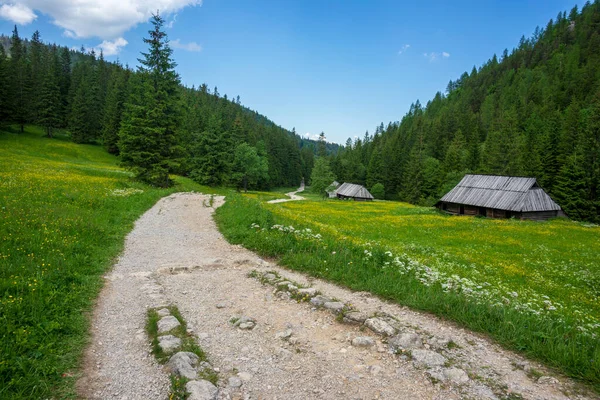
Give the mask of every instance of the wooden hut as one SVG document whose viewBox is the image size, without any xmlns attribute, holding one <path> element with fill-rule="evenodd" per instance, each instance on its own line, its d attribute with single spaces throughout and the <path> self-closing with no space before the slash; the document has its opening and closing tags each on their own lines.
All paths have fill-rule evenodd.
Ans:
<svg viewBox="0 0 600 400">
<path fill-rule="evenodd" d="M 509 218 L 513 217 L 522 219 L 541 220 L 559 216 L 566 216 L 563 211 L 539 185 L 535 178 L 485 175 L 467 175 L 435 205 L 445 212 L 461 215 L 477 215 L 495 218 Z"/>
<path fill-rule="evenodd" d="M 335 181 L 326 189 L 327 194 L 329 198 L 336 198 L 336 192 L 339 186 L 340 186 L 339 182 Z"/>
<path fill-rule="evenodd" d="M 361 185 L 349 183 L 343 183 L 336 191 L 336 195 L 338 199 L 351 199 L 357 201 L 372 201 L 374 198 L 369 192 L 366 188 Z"/>
</svg>

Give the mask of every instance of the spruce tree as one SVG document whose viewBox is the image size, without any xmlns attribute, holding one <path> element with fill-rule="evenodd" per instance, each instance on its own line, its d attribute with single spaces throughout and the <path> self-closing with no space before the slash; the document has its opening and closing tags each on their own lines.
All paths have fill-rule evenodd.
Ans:
<svg viewBox="0 0 600 400">
<path fill-rule="evenodd" d="M 227 183 L 229 180 L 231 166 L 231 152 L 224 137 L 225 135 L 222 129 L 222 121 L 218 114 L 213 114 L 210 118 L 207 128 L 204 132 L 195 135 L 194 143 L 191 151 L 192 157 L 192 169 L 190 176 L 199 183 L 211 186 L 218 186 Z"/>
<path fill-rule="evenodd" d="M 8 123 L 10 118 L 10 94 L 8 89 L 9 87 L 9 67 L 8 60 L 5 53 L 4 46 L 0 45 L 0 127 L 1 127 Z"/>
<path fill-rule="evenodd" d="M 403 175 L 402 184 L 403 182 L 402 188 L 399 194 L 400 199 L 415 204 L 419 204 L 423 202 L 424 198 L 423 193 L 424 167 L 424 163 L 422 151 L 416 146 L 414 147 L 410 154 L 406 168 Z"/>
<path fill-rule="evenodd" d="M 106 99 L 104 111 L 103 132 L 102 131 L 103 143 L 108 152 L 112 154 L 119 154 L 118 142 L 119 138 L 119 132 L 123 110 L 123 105 L 125 101 L 127 92 L 127 83 L 130 75 L 130 71 L 126 69 L 123 72 L 118 70 L 113 73 Z"/>
<path fill-rule="evenodd" d="M 60 66 L 57 72 L 59 76 L 58 80 L 60 89 L 60 96 L 61 100 L 60 105 L 60 127 L 68 127 L 69 103 L 69 95 L 71 80 L 71 56 L 69 48 L 63 47 L 60 52 Z"/>
<path fill-rule="evenodd" d="M 574 154 L 568 158 L 561 169 L 556 181 L 555 187 L 556 199 L 568 216 L 575 219 L 583 220 L 598 221 L 598 216 L 594 215 L 592 203 L 589 198 L 588 188 L 589 184 L 585 169 L 584 161 L 582 155 Z"/>
<path fill-rule="evenodd" d="M 382 154 L 379 148 L 372 153 L 368 166 L 367 173 L 367 187 L 372 189 L 374 185 L 379 183 L 383 185 L 384 177 L 384 170 Z"/>
<path fill-rule="evenodd" d="M 178 93 L 180 80 L 174 69 L 176 65 L 171 57 L 172 53 L 166 34 L 163 29 L 164 20 L 157 14 L 152 17 L 153 29 L 149 31 L 149 37 L 143 41 L 150 46 L 148 53 L 142 53 L 143 58 L 139 59 L 141 65 L 131 81 L 129 98 L 126 105 L 120 130 L 120 138 L 119 145 L 122 164 L 133 171 L 138 179 L 162 187 L 170 186 L 169 172 L 176 168 L 178 164 L 174 157 L 178 153 L 176 129 L 179 118 Z"/>
<path fill-rule="evenodd" d="M 40 95 L 38 102 L 39 107 L 38 112 L 38 123 L 45 128 L 47 137 L 54 137 L 52 132 L 60 123 L 60 110 L 61 106 L 60 95 L 60 88 L 58 82 L 58 77 L 56 73 L 56 58 L 57 56 L 55 52 L 48 52 L 45 60 L 46 70 L 43 80 Z"/>
<path fill-rule="evenodd" d="M 71 108 L 69 124 L 69 128 L 72 140 L 76 143 L 90 143 L 93 139 L 93 135 L 91 123 L 91 118 L 90 113 L 94 111 L 90 109 L 90 63 L 86 60 L 77 64 L 73 71 L 74 79 L 71 87 L 74 93 L 71 103 Z"/>
<path fill-rule="evenodd" d="M 45 79 L 45 71 L 48 67 L 45 61 L 47 49 L 41 41 L 41 37 L 39 31 L 36 30 L 33 34 L 30 43 L 29 61 L 31 70 L 30 81 L 30 98 L 27 105 L 28 120 L 34 123 L 39 123 L 40 99 L 40 95 L 42 90 L 42 86 Z"/>
<path fill-rule="evenodd" d="M 20 125 L 20 133 L 24 132 L 24 126 L 27 121 L 27 114 L 29 95 L 28 84 L 26 50 L 22 40 L 19 36 L 16 24 L 11 38 L 10 59 L 10 72 L 9 76 L 11 87 L 10 101 L 12 121 Z"/>
</svg>

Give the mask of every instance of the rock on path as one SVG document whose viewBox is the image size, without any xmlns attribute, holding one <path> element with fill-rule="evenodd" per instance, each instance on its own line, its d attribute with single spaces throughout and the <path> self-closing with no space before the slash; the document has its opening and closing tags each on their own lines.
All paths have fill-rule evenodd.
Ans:
<svg viewBox="0 0 600 400">
<path fill-rule="evenodd" d="M 496 399 L 495 388 L 487 386 L 488 378 L 528 399 L 562 400 L 567 398 L 559 384 L 537 384 L 515 365 L 525 362 L 522 358 L 447 322 L 381 301 L 366 293 L 353 293 L 339 287 L 270 265 L 242 247 L 228 244 L 217 230 L 212 218 L 213 209 L 202 205 L 209 197 L 199 194 L 175 194 L 160 201 L 138 220 L 133 231 L 128 235 L 124 252 L 108 276 L 93 317 L 91 344 L 86 353 L 83 376 L 78 383 L 79 397 L 94 399 L 155 399 L 168 397 L 169 383 L 167 367 L 158 365 L 150 352 L 150 344 L 144 330 L 147 308 L 175 304 L 220 377 L 217 390 L 199 378 L 187 388 L 196 398 L 305 399 L 375 398 L 392 399 L 461 399 L 468 393 L 471 398 Z M 300 303 L 285 296 L 281 299 L 273 293 L 273 288 L 247 276 L 254 269 L 264 272 L 273 271 L 306 287 L 312 287 L 324 294 L 315 302 Z M 342 319 L 353 324 L 341 324 L 335 313 L 322 306 L 334 298 L 353 305 L 361 312 L 346 313 Z M 232 314 L 251 318 L 255 323 L 253 329 L 244 330 L 230 322 Z M 396 326 L 392 320 L 372 315 L 395 315 L 400 326 Z M 411 355 L 390 351 L 389 344 L 399 350 L 406 349 Z M 469 379 L 467 372 L 482 375 L 480 379 Z M 215 206 L 222 204 L 222 198 L 216 197 Z M 593 398 L 574 394 L 571 398 Z M 456 345 L 449 351 L 450 340 Z"/>
</svg>

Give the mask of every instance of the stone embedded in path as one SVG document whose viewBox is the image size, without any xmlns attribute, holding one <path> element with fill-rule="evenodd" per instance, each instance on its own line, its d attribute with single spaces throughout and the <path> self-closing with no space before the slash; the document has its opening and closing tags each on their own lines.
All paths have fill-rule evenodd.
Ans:
<svg viewBox="0 0 600 400">
<path fill-rule="evenodd" d="M 252 374 L 245 372 L 240 372 L 239 371 L 238 376 L 243 382 L 247 382 L 251 380 L 252 378 Z"/>
<path fill-rule="evenodd" d="M 253 322 L 246 322 L 239 324 L 239 326 L 238 326 L 240 330 L 251 330 L 255 327 L 255 323 Z"/>
<path fill-rule="evenodd" d="M 314 297 L 317 293 L 317 290 L 314 288 L 302 288 L 298 290 L 298 294 L 302 296 Z"/>
<path fill-rule="evenodd" d="M 370 347 L 374 345 L 375 345 L 375 340 L 371 337 L 366 336 L 362 337 L 355 337 L 351 342 L 353 346 L 358 347 Z"/>
<path fill-rule="evenodd" d="M 449 382 L 453 383 L 457 385 L 461 385 L 466 383 L 470 380 L 467 374 L 464 370 L 457 368 L 453 368 L 455 367 L 444 369 L 446 368 L 441 369 L 438 367 L 434 368 L 434 369 L 426 371 L 426 375 L 427 375 L 435 381 L 444 382 Z"/>
<path fill-rule="evenodd" d="M 237 327 L 242 330 L 249 330 L 253 329 L 256 325 L 256 321 L 252 318 L 245 316 L 241 316 L 234 324 L 234 326 Z"/>
<path fill-rule="evenodd" d="M 444 369 L 443 374 L 446 379 L 447 380 L 452 382 L 456 384 L 463 384 L 468 382 L 469 378 L 467 374 L 464 370 L 457 368 Z"/>
<path fill-rule="evenodd" d="M 229 378 L 228 382 L 228 386 L 233 388 L 237 388 L 241 387 L 243 383 L 240 377 L 234 376 L 233 376 Z"/>
<path fill-rule="evenodd" d="M 182 341 L 181 340 L 181 339 L 175 336 L 171 335 L 166 335 L 164 336 L 159 336 L 158 338 L 159 344 L 158 344 L 161 349 L 164 353 L 170 353 L 174 351 L 181 346 Z"/>
<path fill-rule="evenodd" d="M 167 364 L 168 368 L 172 374 L 190 379 L 197 379 L 197 374 L 196 365 L 198 364 L 199 358 L 196 354 L 189 352 L 178 352 L 172 356 Z"/>
<path fill-rule="evenodd" d="M 344 323 L 359 324 L 363 324 L 366 320 L 368 318 L 367 314 L 357 311 L 353 311 L 346 313 L 343 318 Z"/>
<path fill-rule="evenodd" d="M 180 326 L 181 325 L 177 318 L 173 316 L 165 316 L 159 320 L 157 325 L 159 334 L 165 333 L 171 330 Z"/>
<path fill-rule="evenodd" d="M 157 313 L 159 317 L 163 317 L 168 316 L 170 315 L 170 311 L 166 308 L 163 308 L 159 310 L 158 309 Z"/>
<path fill-rule="evenodd" d="M 227 304 L 222 302 L 221 303 L 217 303 L 216 306 L 217 309 L 222 309 L 227 307 Z"/>
<path fill-rule="evenodd" d="M 283 300 L 289 300 L 291 299 L 291 295 L 289 292 L 285 291 L 278 291 L 277 293 L 277 297 Z"/>
<path fill-rule="evenodd" d="M 281 339 L 285 340 L 290 338 L 291 337 L 293 333 L 292 329 L 287 329 L 287 330 L 280 332 L 276 333 L 275 337 Z"/>
<path fill-rule="evenodd" d="M 537 381 L 538 384 L 547 385 L 555 385 L 561 383 L 556 378 L 549 376 L 541 376 Z"/>
<path fill-rule="evenodd" d="M 269 273 L 267 273 L 263 275 L 264 279 L 269 280 L 267 281 L 272 281 L 276 279 L 277 278 L 275 274 Z"/>
<path fill-rule="evenodd" d="M 388 343 L 390 349 L 394 352 L 401 350 L 411 350 L 420 348 L 424 347 L 421 338 L 417 334 L 411 333 L 402 333 L 391 338 Z"/>
<path fill-rule="evenodd" d="M 315 305 L 316 306 L 322 306 L 326 303 L 328 302 L 332 302 L 332 300 L 331 299 L 321 295 L 317 295 L 310 300 L 311 304 Z"/>
<path fill-rule="evenodd" d="M 186 391 L 190 395 L 186 398 L 189 400 L 216 400 L 218 391 L 217 387 L 210 382 L 205 380 L 197 380 L 199 381 L 191 380 L 186 385 Z"/>
<path fill-rule="evenodd" d="M 388 323 L 382 319 L 378 318 L 369 318 L 364 323 L 367 327 L 376 333 L 387 336 L 392 336 L 396 333 L 396 329 Z"/>
<path fill-rule="evenodd" d="M 342 311 L 344 307 L 344 304 L 341 302 L 327 302 L 323 304 L 324 308 L 325 308 L 332 311 L 336 313 L 338 313 Z"/>
<path fill-rule="evenodd" d="M 444 365 L 447 360 L 445 357 L 435 351 L 427 350 L 416 349 L 411 352 L 412 357 L 415 364 L 423 366 L 430 368 Z"/>
</svg>

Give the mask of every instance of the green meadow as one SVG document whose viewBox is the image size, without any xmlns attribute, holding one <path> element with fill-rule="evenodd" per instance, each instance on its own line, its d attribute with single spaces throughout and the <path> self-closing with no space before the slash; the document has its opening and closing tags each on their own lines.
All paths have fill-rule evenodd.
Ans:
<svg viewBox="0 0 600 400">
<path fill-rule="evenodd" d="M 119 167 L 116 159 L 99 146 L 78 145 L 59 135 L 54 139 L 45 139 L 41 129 L 29 127 L 24 135 L 0 130 L 0 398 L 52 398 L 74 397 L 74 383 L 77 377 L 77 370 L 87 338 L 90 311 L 102 284 L 102 276 L 122 249 L 125 235 L 132 229 L 134 221 L 160 198 L 175 191 L 208 190 L 187 179 L 175 177 L 177 184 L 173 189 L 158 189 L 133 181 L 128 173 Z"/>
</svg>

